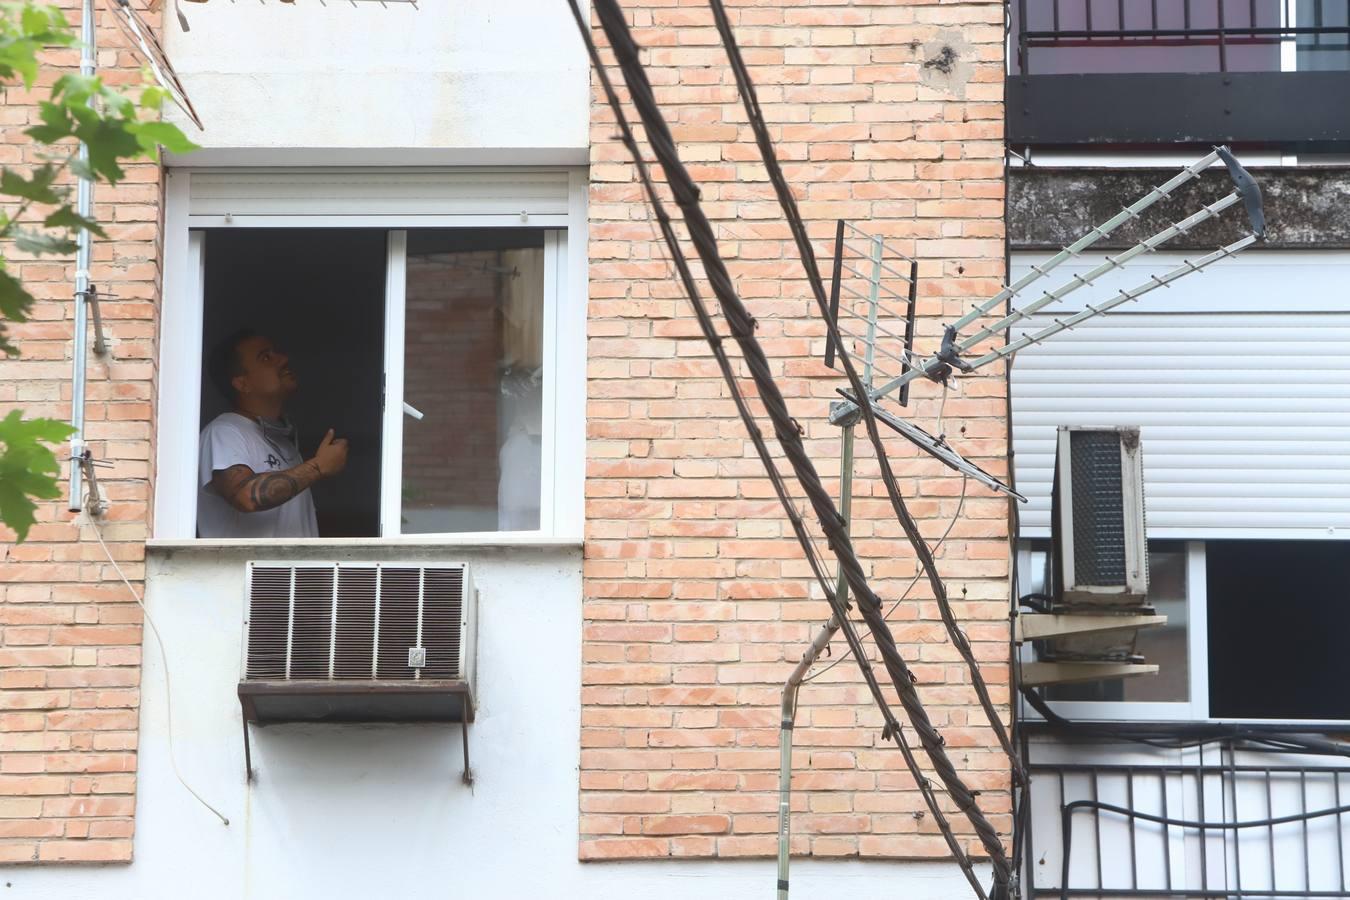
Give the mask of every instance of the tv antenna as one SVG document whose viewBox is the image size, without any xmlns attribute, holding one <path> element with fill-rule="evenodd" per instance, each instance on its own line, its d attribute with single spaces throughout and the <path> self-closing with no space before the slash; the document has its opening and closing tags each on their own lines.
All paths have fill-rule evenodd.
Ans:
<svg viewBox="0 0 1350 900">
<path fill-rule="evenodd" d="M 914 355 L 918 263 L 855 224 L 841 220 L 837 223 L 829 311 L 838 334 L 862 360 L 861 381 L 874 417 L 930 455 L 992 491 L 1026 503 L 1026 497 L 967 459 L 948 442 L 939 422 L 936 436 L 879 404 L 886 399 L 907 408 L 912 381 L 924 376 L 948 388 L 956 372 L 969 373 L 1045 340 L 1238 253 L 1265 237 L 1265 223 L 1259 187 L 1226 147 L 1219 147 L 1060 251 L 1050 259 L 944 328 L 939 349 L 925 360 Z M 1251 231 L 1237 240 L 1093 305 L 967 360 L 961 356 L 1053 303 L 1218 216 L 1240 202 L 1245 206 Z M 997 312 L 1061 264 L 1080 255 L 1221 160 L 1235 184 L 1231 192 L 1092 268 L 963 337 L 960 332 Z M 788 900 L 790 851 L 790 797 L 792 733 L 800 687 L 843 623 L 834 615 L 819 630 L 784 685 L 781 707 L 778 870 L 779 900 Z M 847 528 L 851 520 L 854 430 L 862 415 L 856 398 L 840 388 L 842 399 L 831 406 L 830 421 L 841 427 L 840 510 Z M 949 635 L 965 656 L 976 691 L 986 700 L 978 667 L 948 610 L 942 612 Z M 824 363 L 833 369 L 837 350 L 832 337 L 827 338 Z M 835 590 L 846 598 L 848 589 L 841 571 Z"/>
<path fill-rule="evenodd" d="M 1238 253 L 1264 238 L 1265 224 L 1260 188 L 1227 148 L 1222 145 L 1096 227 L 1023 276 L 945 327 L 940 347 L 931 357 L 911 363 L 906 371 L 867 392 L 873 402 L 905 388 L 916 378 L 923 377 L 945 384 L 955 372 L 968 373 L 1011 356 L 1028 346 L 1037 344 L 1148 293 Z M 1131 260 L 1157 249 L 1240 203 L 1245 207 L 1251 230 L 1241 238 L 1194 260 L 1188 260 L 1162 275 L 1152 276 L 1133 288 L 1120 290 L 1116 295 L 998 347 L 990 348 L 972 360 L 962 358 L 985 342 L 1081 288 L 1088 287 L 1108 273 L 1124 268 Z M 963 336 L 962 332 L 1013 301 L 1063 263 L 1077 257 L 1158 202 L 1170 197 L 1181 187 L 1221 160 L 1235 185 L 1229 194 L 1207 205 L 1080 275 L 1074 274 L 1057 287 Z M 857 398 L 844 394 L 845 402 L 831 410 L 831 421 L 839 424 L 857 411 Z M 886 424 L 923 446 L 919 440 L 889 420 Z M 912 360 L 912 345 L 901 349 Z"/>
</svg>

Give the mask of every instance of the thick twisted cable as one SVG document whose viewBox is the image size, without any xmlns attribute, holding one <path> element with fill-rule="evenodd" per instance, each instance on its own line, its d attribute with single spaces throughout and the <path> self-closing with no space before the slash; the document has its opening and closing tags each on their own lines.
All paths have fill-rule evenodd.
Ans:
<svg viewBox="0 0 1350 900">
<path fill-rule="evenodd" d="M 634 159 L 639 175 L 683 284 L 741 416 L 801 544 L 832 607 L 838 616 L 852 654 L 859 664 L 869 688 L 882 713 L 889 733 L 893 734 L 907 766 L 957 861 L 978 897 L 983 900 L 985 893 L 974 874 L 972 864 L 953 834 L 930 783 L 923 773 L 886 701 L 869 663 L 858 655 L 861 651 L 861 642 L 846 616 L 847 606 L 839 601 L 824 578 L 812 543 L 782 481 L 781 476 L 767 449 L 762 434 L 745 403 L 734 374 L 698 292 L 682 250 L 675 236 L 671 222 L 657 193 L 626 118 L 576 1 L 568 1 L 619 127 L 622 140 Z"/>
<path fill-rule="evenodd" d="M 753 333 L 754 321 L 738 297 L 720 254 L 712 227 L 699 204 L 698 191 L 684 167 L 637 55 L 637 47 L 615 0 L 598 0 L 595 7 L 627 81 L 634 103 L 647 130 L 649 142 L 662 167 L 708 277 L 774 425 L 775 432 L 837 558 L 843 577 L 859 598 L 861 611 L 881 650 L 887 672 L 939 776 L 956 805 L 965 812 L 994 862 L 996 895 L 1007 894 L 1008 861 L 996 831 L 976 805 L 974 795 L 960 779 L 918 697 L 912 677 L 882 617 L 880 601 L 868 585 L 841 518 L 804 448 L 799 427 L 792 417 L 770 371 L 768 361 Z M 898 737 L 899 732 L 888 723 L 886 735 Z"/>
<path fill-rule="evenodd" d="M 1001 719 L 994 707 L 968 640 L 957 622 L 931 552 L 901 496 L 877 429 L 869 397 L 837 332 L 837 326 L 828 314 L 829 305 L 812 248 L 793 196 L 780 167 L 759 106 L 754 86 L 735 39 L 733 31 L 721 0 L 708 0 L 734 72 L 747 116 L 754 131 L 762 159 L 791 229 L 810 284 L 835 346 L 839 348 L 840 359 L 856 397 L 865 399 L 860 408 L 880 464 L 881 474 L 897 516 L 925 571 L 936 598 L 946 630 L 965 662 L 984 713 L 1020 778 L 1021 764 Z M 983 838 L 993 836 L 993 842 L 985 841 L 986 848 L 997 865 L 1004 848 L 992 828 L 983 831 L 972 816 L 972 821 Z M 971 812 L 979 813 L 972 799 Z M 1006 857 L 1002 865 L 1007 869 Z"/>
</svg>

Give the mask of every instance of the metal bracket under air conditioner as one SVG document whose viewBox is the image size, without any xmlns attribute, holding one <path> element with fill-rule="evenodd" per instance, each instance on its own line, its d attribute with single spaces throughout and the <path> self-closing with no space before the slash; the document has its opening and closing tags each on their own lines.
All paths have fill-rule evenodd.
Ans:
<svg viewBox="0 0 1350 900">
<path fill-rule="evenodd" d="M 472 786 L 474 778 L 470 762 L 468 734 L 470 724 L 474 721 L 476 705 L 471 686 L 464 681 L 423 679 L 414 681 L 338 681 L 320 680 L 239 681 L 237 692 L 241 703 L 246 779 L 252 783 L 255 775 L 251 757 L 250 724 L 258 725 L 308 723 L 323 724 L 440 723 L 461 725 L 463 756 L 462 783 Z"/>
</svg>

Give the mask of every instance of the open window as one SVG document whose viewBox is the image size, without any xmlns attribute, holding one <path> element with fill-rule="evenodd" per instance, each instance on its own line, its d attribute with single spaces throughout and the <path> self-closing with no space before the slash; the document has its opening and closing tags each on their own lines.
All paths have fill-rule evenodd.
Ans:
<svg viewBox="0 0 1350 900">
<path fill-rule="evenodd" d="M 246 327 L 268 336 L 290 359 L 300 386 L 286 409 L 302 456 L 308 459 L 329 427 L 350 442 L 348 465 L 341 475 L 313 486 L 321 537 L 352 537 L 539 531 L 548 507 L 545 459 L 553 454 L 546 426 L 553 418 L 551 322 L 557 303 L 559 231 L 545 228 L 291 229 L 214 229 L 199 233 L 204 258 L 202 348 L 204 357 L 227 335 Z M 200 427 L 229 409 L 229 402 L 204 373 L 201 382 Z"/>
<path fill-rule="evenodd" d="M 1161 667 L 1157 675 L 1052 686 L 1042 690 L 1057 712 L 1071 719 L 1111 721 L 1227 721 L 1329 723 L 1350 721 L 1350 702 L 1341 686 L 1350 680 L 1350 655 L 1342 645 L 1350 624 L 1350 549 L 1344 541 L 1278 540 L 1149 541 L 1150 604 L 1169 619 L 1165 626 L 1139 630 L 1137 650 L 1148 662 Z M 1019 580 L 1022 595 L 1043 592 L 1050 550 L 1049 540 L 1023 540 L 1019 547 Z"/>
<path fill-rule="evenodd" d="M 200 171 L 172 169 L 167 174 L 154 540 L 194 540 L 201 428 L 232 405 L 206 373 L 209 353 L 229 334 L 246 327 L 271 339 L 286 354 L 298 385 L 285 407 L 302 458 L 309 459 L 329 427 L 350 443 L 343 473 L 312 486 L 320 538 L 517 542 L 580 540 L 585 441 L 586 177 L 580 169 L 312 169 Z"/>
<path fill-rule="evenodd" d="M 1206 571 L 1204 542 L 1148 541 L 1149 588 L 1147 602 L 1168 621 L 1165 625 L 1139 629 L 1134 647 L 1147 663 L 1159 665 L 1158 674 L 1048 686 L 1042 693 L 1067 718 L 1174 720 L 1201 719 L 1206 717 L 1205 623 Z M 1019 548 L 1018 572 L 1021 595 L 1044 593 L 1047 589 L 1051 548 L 1049 540 L 1023 540 Z"/>
</svg>

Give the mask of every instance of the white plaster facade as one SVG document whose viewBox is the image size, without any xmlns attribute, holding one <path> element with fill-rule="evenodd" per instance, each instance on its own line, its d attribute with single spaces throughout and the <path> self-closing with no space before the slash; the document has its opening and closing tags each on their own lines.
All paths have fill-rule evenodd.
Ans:
<svg viewBox="0 0 1350 900">
<path fill-rule="evenodd" d="M 295 164 L 398 162 L 585 163 L 589 120 L 588 64 L 566 3 L 535 0 L 504 0 L 490 3 L 296 3 L 179 3 L 192 28 L 184 33 L 175 23 L 172 8 L 166 12 L 165 45 L 207 129 L 201 133 L 187 125 L 187 133 L 208 152 L 193 155 L 193 166 L 220 164 L 217 149 L 246 150 L 259 160 L 269 151 L 321 150 L 308 158 L 287 156 Z M 396 155 L 381 157 L 369 151 L 396 150 Z M 246 154 L 229 158 L 234 164 L 251 158 Z"/>
<path fill-rule="evenodd" d="M 775 875 L 773 860 L 731 860 L 583 863 L 577 859 L 581 607 L 580 549 L 574 546 L 377 546 L 322 542 L 306 546 L 156 547 L 149 552 L 147 602 L 168 650 L 173 699 L 173 732 L 181 772 L 201 795 L 231 820 L 226 827 L 177 784 L 170 762 L 164 670 L 151 636 L 145 645 L 135 860 L 126 867 L 43 866 L 12 869 L 5 874 L 16 898 L 122 900 L 157 898 L 347 898 L 424 897 L 661 900 L 702 896 L 730 900 L 769 896 Z M 469 733 L 473 788 L 463 785 L 460 726 L 272 726 L 252 731 L 255 782 L 246 782 L 240 707 L 234 691 L 240 675 L 246 561 L 253 559 L 456 561 L 471 565 L 479 595 L 478 716 Z M 899 889 L 918 900 L 964 897 L 969 888 L 954 864 L 797 861 L 792 872 L 793 897 L 879 896 Z"/>
</svg>

